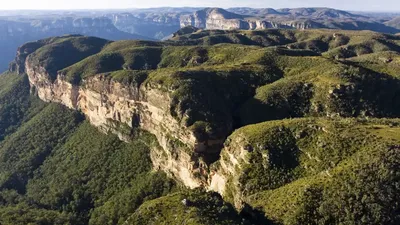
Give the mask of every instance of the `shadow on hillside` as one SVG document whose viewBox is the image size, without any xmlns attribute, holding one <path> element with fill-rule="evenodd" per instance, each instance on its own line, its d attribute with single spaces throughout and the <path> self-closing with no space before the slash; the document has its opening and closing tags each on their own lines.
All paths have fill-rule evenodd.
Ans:
<svg viewBox="0 0 400 225">
<path fill-rule="evenodd" d="M 250 224 L 259 225 L 276 225 L 272 221 L 265 217 L 265 212 L 262 211 L 257 209 L 253 208 L 247 204 L 245 204 L 245 205 L 241 212 L 240 211 L 240 216 L 250 223 Z"/>
</svg>

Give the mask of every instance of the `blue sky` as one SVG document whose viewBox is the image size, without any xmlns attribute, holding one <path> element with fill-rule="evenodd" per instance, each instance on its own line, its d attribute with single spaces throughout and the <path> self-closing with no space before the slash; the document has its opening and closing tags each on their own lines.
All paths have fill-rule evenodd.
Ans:
<svg viewBox="0 0 400 225">
<path fill-rule="evenodd" d="M 400 11 L 400 0 L 272 0 L 274 1 L 268 0 L 61 0 L 63 1 L 55 0 L 1 0 L 0 5 L 0 10 L 5 9 L 92 9 L 139 8 L 156 7 L 169 6 L 178 7 L 182 6 L 211 7 L 237 7 L 241 6 L 263 8 L 269 7 L 274 8 L 313 7 L 327 7 L 350 10 L 377 11 Z"/>
</svg>

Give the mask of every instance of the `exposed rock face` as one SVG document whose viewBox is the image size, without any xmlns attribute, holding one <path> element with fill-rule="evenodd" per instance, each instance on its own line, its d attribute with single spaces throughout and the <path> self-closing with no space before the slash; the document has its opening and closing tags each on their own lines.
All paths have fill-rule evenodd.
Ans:
<svg viewBox="0 0 400 225">
<path fill-rule="evenodd" d="M 221 9 L 215 8 L 209 8 L 211 9 L 200 10 L 191 15 L 186 15 L 181 17 L 181 27 L 190 26 L 206 29 L 241 29 L 246 24 L 239 19 L 243 18 L 242 16 L 232 13 L 226 11 Z"/>
<path fill-rule="evenodd" d="M 394 22 L 383 24 L 369 17 L 349 13 L 344 11 L 327 8 L 312 8 L 282 9 L 277 10 L 269 9 L 233 8 L 228 11 L 218 8 L 210 8 L 202 10 L 190 14 L 182 15 L 180 21 L 181 27 L 192 26 L 204 29 L 221 29 L 225 30 L 236 29 L 254 30 L 270 28 L 302 29 L 313 29 L 320 28 L 339 29 L 362 30 L 375 30 L 381 32 L 396 33 L 396 27 Z"/>
<path fill-rule="evenodd" d="M 245 145 L 246 141 L 244 137 L 239 137 L 230 141 L 221 152 L 221 158 L 217 169 L 210 172 L 209 181 L 209 190 L 217 192 L 234 203 L 235 207 L 239 209 L 243 208 L 244 197 L 242 194 L 243 191 L 240 189 L 241 185 L 239 180 L 243 171 L 242 166 L 249 163 L 247 155 L 249 152 Z"/>
<path fill-rule="evenodd" d="M 58 75 L 57 79 L 53 82 L 49 79 L 49 75 L 44 68 L 32 67 L 29 63 L 29 56 L 25 67 L 31 84 L 33 89 L 41 99 L 47 102 L 55 102 L 63 104 L 70 108 L 82 111 L 91 123 L 106 132 L 113 132 L 118 134 L 121 139 L 125 139 L 123 135 L 116 127 L 123 125 L 131 127 L 139 127 L 155 135 L 159 143 L 160 147 L 153 147 L 151 154 L 152 160 L 156 169 L 160 169 L 168 173 L 184 183 L 188 187 L 193 188 L 206 185 L 207 166 L 200 158 L 200 154 L 207 150 L 209 144 L 207 142 L 200 143 L 196 138 L 194 133 L 170 115 L 170 105 L 171 99 L 168 93 L 165 93 L 148 85 L 143 85 L 139 87 L 134 87 L 117 82 L 107 78 L 103 75 L 97 75 L 86 80 L 79 86 L 67 82 L 62 74 Z M 222 140 L 214 140 L 214 144 L 221 144 Z"/>
<path fill-rule="evenodd" d="M 292 21 L 288 20 L 282 21 L 276 21 L 268 19 L 246 17 L 241 15 L 229 12 L 222 9 L 216 8 L 212 8 L 208 9 L 202 10 L 196 12 L 191 15 L 185 15 L 181 17 L 181 27 L 192 26 L 204 29 L 220 29 L 224 30 L 237 29 L 253 30 L 271 28 L 283 28 L 306 29 L 322 27 L 319 24 L 314 22 L 305 20 L 303 21 Z"/>
</svg>

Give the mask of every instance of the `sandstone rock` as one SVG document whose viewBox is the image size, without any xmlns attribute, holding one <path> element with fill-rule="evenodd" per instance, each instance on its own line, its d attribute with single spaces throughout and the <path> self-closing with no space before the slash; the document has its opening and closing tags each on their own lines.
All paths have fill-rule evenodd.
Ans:
<svg viewBox="0 0 400 225">
<path fill-rule="evenodd" d="M 44 68 L 30 66 L 28 57 L 25 67 L 29 80 L 37 95 L 44 101 L 60 103 L 72 109 L 80 110 L 94 126 L 99 127 L 102 131 L 115 133 L 123 140 L 127 140 L 122 132 L 116 129 L 115 123 L 125 124 L 131 128 L 135 126 L 154 134 L 160 146 L 152 147 L 151 156 L 155 168 L 162 170 L 174 177 L 190 188 L 207 185 L 207 164 L 201 161 L 200 153 L 206 152 L 210 145 L 221 145 L 224 140 L 207 140 L 203 142 L 199 141 L 190 129 L 175 119 L 170 113 L 171 96 L 167 93 L 149 86 L 133 87 L 110 79 L 101 74 L 85 79 L 80 86 L 69 83 L 63 74 L 59 74 L 54 82 L 50 80 L 48 72 Z"/>
</svg>

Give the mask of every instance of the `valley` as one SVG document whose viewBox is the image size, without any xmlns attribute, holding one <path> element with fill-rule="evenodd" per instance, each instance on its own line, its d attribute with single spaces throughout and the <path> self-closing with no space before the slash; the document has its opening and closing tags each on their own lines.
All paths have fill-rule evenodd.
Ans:
<svg viewBox="0 0 400 225">
<path fill-rule="evenodd" d="M 169 223 L 208 224 L 357 224 L 398 223 L 398 179 L 400 131 L 400 36 L 367 31 L 311 29 L 210 30 L 188 26 L 175 33 L 167 41 L 135 40 L 114 41 L 78 35 L 65 35 L 27 43 L 20 47 L 9 71 L 0 76 L 0 117 L 13 117 L 0 125 L 0 224 L 23 224 L 27 222 L 42 224 L 164 224 Z M 235 9 L 245 14 L 247 9 Z"/>
<path fill-rule="evenodd" d="M 350 12 L 328 8 L 289 8 L 279 9 L 263 8 L 259 9 L 251 8 L 207 8 L 183 7 L 179 8 L 169 7 L 163 8 L 136 9 L 114 10 L 86 10 L 70 11 L 64 10 L 42 11 L 0 11 L 0 49 L 2 49 L 2 56 L 0 60 L 0 71 L 3 72 L 7 70 L 9 62 L 13 59 L 15 50 L 24 43 L 50 37 L 71 34 L 77 34 L 89 36 L 95 36 L 110 40 L 125 40 L 129 39 L 152 40 L 166 40 L 179 29 L 189 25 L 204 29 L 216 29 L 229 30 L 233 29 L 256 30 L 271 28 L 298 29 L 321 29 L 368 30 L 387 33 L 399 33 L 399 14 L 393 13 L 376 13 Z"/>
</svg>

